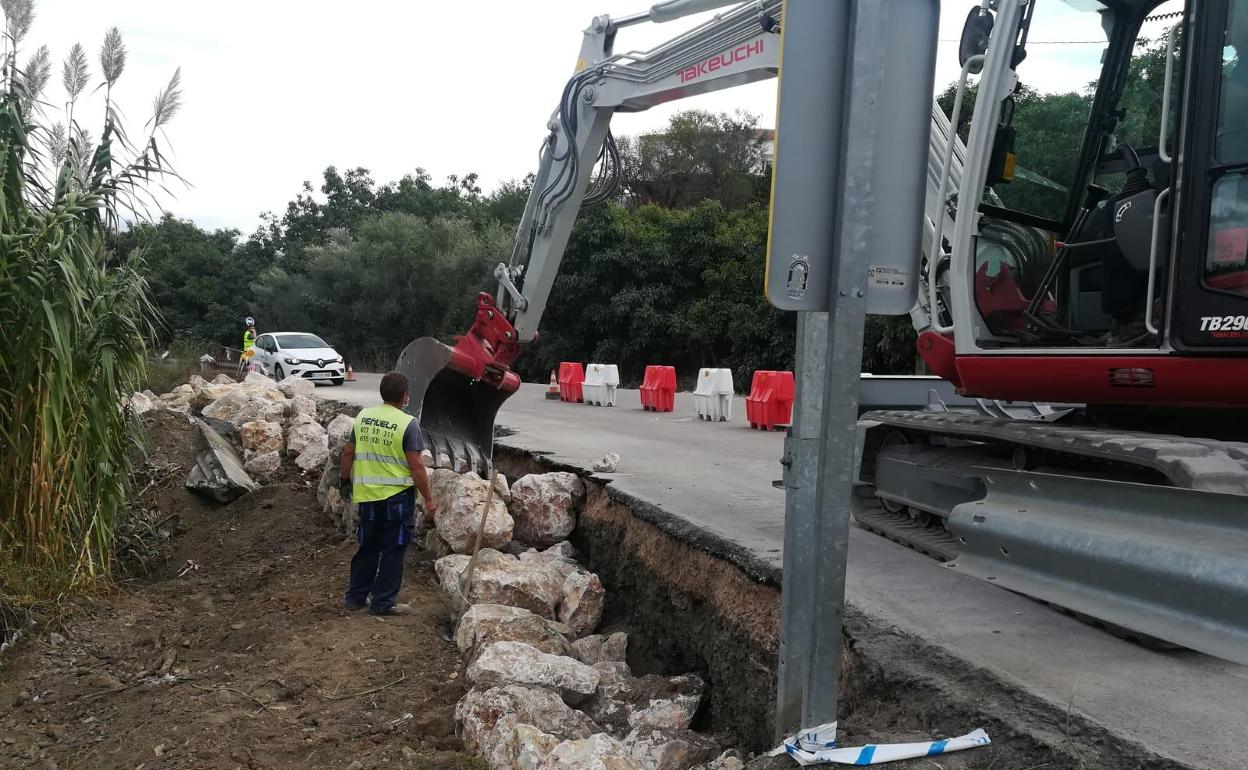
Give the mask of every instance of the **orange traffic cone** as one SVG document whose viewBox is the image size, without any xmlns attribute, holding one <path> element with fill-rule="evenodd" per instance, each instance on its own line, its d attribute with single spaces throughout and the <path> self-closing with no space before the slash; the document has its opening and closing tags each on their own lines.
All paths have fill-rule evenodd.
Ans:
<svg viewBox="0 0 1248 770">
<path fill-rule="evenodd" d="M 345 381 L 352 382 L 356 381 L 353 370 L 352 366 L 348 363 L 345 377 Z"/>
<path fill-rule="evenodd" d="M 558 400 L 560 397 L 559 388 L 556 376 L 555 370 L 551 370 L 549 387 L 545 395 L 546 399 L 551 400 Z"/>
</svg>

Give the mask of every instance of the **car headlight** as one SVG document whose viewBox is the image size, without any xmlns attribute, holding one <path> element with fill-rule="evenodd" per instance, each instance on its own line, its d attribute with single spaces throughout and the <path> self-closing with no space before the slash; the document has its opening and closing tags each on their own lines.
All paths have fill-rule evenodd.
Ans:
<svg viewBox="0 0 1248 770">
<path fill-rule="evenodd" d="M 342 356 L 338 356 L 335 360 L 335 362 L 340 364 L 343 363 L 343 359 L 344 360 Z"/>
<path fill-rule="evenodd" d="M 299 359 L 293 358 L 288 357 L 284 358 L 284 362 L 290 365 L 293 365 L 299 363 Z"/>
</svg>

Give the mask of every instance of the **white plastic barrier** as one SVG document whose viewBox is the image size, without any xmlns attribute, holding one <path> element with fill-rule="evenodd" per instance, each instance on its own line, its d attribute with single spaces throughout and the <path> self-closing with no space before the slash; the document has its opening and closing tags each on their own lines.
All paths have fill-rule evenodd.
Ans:
<svg viewBox="0 0 1248 770">
<path fill-rule="evenodd" d="M 716 369 L 704 368 L 699 371 L 697 386 L 693 394 L 698 418 L 710 421 L 731 421 L 734 396 L 732 370 L 725 368 Z"/>
<path fill-rule="evenodd" d="M 586 369 L 583 387 L 584 403 L 602 406 L 614 406 L 616 401 L 616 394 L 619 383 L 618 365 L 589 363 Z"/>
</svg>

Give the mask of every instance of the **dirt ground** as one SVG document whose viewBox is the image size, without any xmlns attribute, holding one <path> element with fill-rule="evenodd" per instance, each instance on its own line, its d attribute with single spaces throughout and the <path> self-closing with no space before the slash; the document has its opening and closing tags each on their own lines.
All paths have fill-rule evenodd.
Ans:
<svg viewBox="0 0 1248 770">
<path fill-rule="evenodd" d="M 182 489 L 186 468 L 195 456 L 196 430 L 177 414 L 157 413 L 149 419 L 154 455 L 173 463 L 142 496 L 145 503 L 159 510 L 169 536 L 153 576 L 121 584 L 109 594 L 76 602 L 59 622 L 28 629 L 27 641 L 0 661 L 0 768 L 29 768 L 159 770 L 178 768 L 272 770 L 323 768 L 484 768 L 453 735 L 452 711 L 463 690 L 460 655 L 449 640 L 448 612 L 426 553 L 410 548 L 401 601 L 412 604 L 413 615 L 381 619 L 345 611 L 340 605 L 353 544 L 330 526 L 315 503 L 315 479 L 292 472 L 225 507 L 201 501 Z M 189 559 L 199 567 L 180 576 Z"/>
</svg>

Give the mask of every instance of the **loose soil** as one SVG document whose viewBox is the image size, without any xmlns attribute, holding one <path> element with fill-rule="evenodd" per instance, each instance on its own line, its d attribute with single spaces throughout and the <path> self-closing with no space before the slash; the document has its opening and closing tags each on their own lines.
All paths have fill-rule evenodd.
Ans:
<svg viewBox="0 0 1248 770">
<path fill-rule="evenodd" d="M 180 415 L 159 411 L 146 418 L 151 457 L 162 463 L 158 481 L 142 492 L 142 503 L 158 510 L 170 535 L 153 576 L 121 584 L 110 594 L 79 601 L 59 620 L 28 629 L 27 640 L 0 665 L 0 768 L 266 770 L 325 768 L 484 768 L 453 735 L 453 708 L 464 689 L 461 657 L 449 639 L 448 610 L 426 553 L 410 548 L 401 600 L 413 606 L 412 615 L 381 619 L 344 610 L 341 603 L 353 542 L 334 530 L 315 503 L 315 479 L 290 469 L 265 487 L 224 507 L 192 497 L 181 485 L 198 447 L 197 430 Z M 189 559 L 199 567 L 180 576 Z"/>
</svg>

